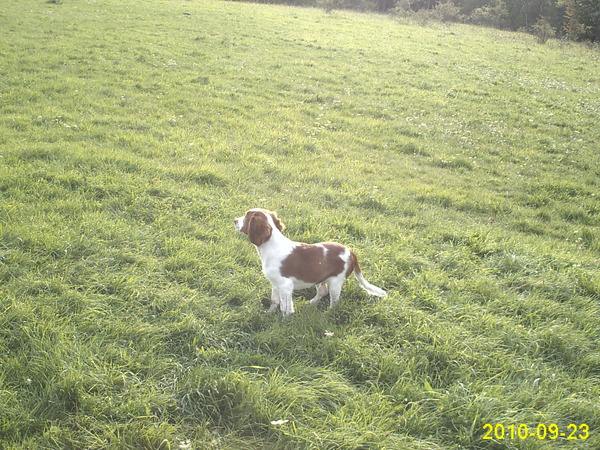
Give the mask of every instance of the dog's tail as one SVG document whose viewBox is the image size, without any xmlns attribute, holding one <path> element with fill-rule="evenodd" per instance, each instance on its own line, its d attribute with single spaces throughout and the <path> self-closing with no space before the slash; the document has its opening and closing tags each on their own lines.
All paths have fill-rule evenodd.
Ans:
<svg viewBox="0 0 600 450">
<path fill-rule="evenodd" d="M 358 260 L 355 254 L 351 251 L 351 260 L 353 269 L 353 273 L 363 289 L 368 293 L 372 295 L 385 298 L 387 294 L 384 290 L 376 286 L 371 284 L 363 277 Z"/>
</svg>

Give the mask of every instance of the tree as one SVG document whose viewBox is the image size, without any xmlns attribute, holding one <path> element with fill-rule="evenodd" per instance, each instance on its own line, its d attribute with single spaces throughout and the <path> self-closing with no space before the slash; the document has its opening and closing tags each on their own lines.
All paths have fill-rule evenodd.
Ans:
<svg viewBox="0 0 600 450">
<path fill-rule="evenodd" d="M 567 21 L 565 26 L 565 30 L 571 39 L 580 40 L 600 41 L 600 0 L 561 0 L 566 8 Z"/>
</svg>

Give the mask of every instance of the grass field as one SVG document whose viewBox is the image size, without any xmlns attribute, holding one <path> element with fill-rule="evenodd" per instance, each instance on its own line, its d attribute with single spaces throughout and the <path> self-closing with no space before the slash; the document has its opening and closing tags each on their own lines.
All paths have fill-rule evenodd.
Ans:
<svg viewBox="0 0 600 450">
<path fill-rule="evenodd" d="M 597 49 L 554 40 L 540 46 L 532 36 L 459 25 L 418 25 L 385 16 L 213 1 L 25 1 L 0 3 L 0 326 L 0 448 L 148 449 L 357 448 L 380 449 L 491 448 L 600 448 L 600 318 L 600 54 Z M 233 228 L 233 219 L 253 206 L 277 210 L 291 238 L 303 241 L 339 240 L 356 250 L 367 280 L 389 291 L 387 300 L 369 299 L 353 279 L 346 284 L 336 311 L 308 306 L 313 291 L 296 293 L 296 314 L 289 322 L 264 312 L 270 289 L 253 246 Z M 516 437 L 520 423 L 547 433 L 546 439 Z"/>
</svg>

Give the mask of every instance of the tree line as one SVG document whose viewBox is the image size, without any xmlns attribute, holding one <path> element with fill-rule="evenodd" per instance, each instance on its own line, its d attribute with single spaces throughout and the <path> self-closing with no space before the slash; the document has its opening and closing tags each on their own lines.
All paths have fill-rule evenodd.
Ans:
<svg viewBox="0 0 600 450">
<path fill-rule="evenodd" d="M 445 21 L 470 23 L 510 30 L 522 30 L 535 33 L 541 41 L 554 36 L 564 36 L 577 41 L 600 41 L 600 0 L 255 0 L 264 3 L 283 3 L 301 6 L 321 6 L 327 11 L 335 9 L 353 9 L 366 11 L 391 12 L 401 15 L 437 19 Z"/>
</svg>

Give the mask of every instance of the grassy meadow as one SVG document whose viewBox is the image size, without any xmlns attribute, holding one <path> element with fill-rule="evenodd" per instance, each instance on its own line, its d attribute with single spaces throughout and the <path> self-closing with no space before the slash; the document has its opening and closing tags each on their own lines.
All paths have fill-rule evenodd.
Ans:
<svg viewBox="0 0 600 450">
<path fill-rule="evenodd" d="M 460 25 L 418 24 L 388 16 L 206 0 L 72 1 L 26 0 L 0 3 L 0 326 L 0 449 L 299 449 L 600 448 L 600 226 L 600 54 L 597 49 L 555 40 L 540 46 L 532 36 Z M 254 247 L 233 228 L 233 219 L 254 206 L 277 210 L 292 239 L 308 242 L 337 239 L 355 249 L 367 280 L 389 291 L 387 300 L 370 299 L 352 278 L 345 286 L 336 311 L 308 306 L 313 290 L 296 293 L 296 315 L 289 321 L 265 313 L 270 291 Z M 509 436 L 520 424 L 549 429 L 546 438 Z M 505 427 L 506 436 L 491 434 L 485 424 Z"/>
</svg>

